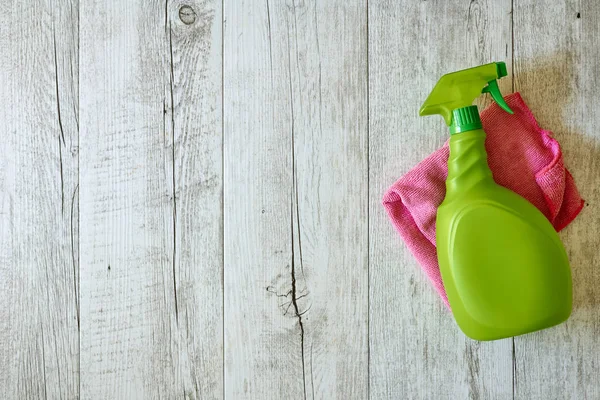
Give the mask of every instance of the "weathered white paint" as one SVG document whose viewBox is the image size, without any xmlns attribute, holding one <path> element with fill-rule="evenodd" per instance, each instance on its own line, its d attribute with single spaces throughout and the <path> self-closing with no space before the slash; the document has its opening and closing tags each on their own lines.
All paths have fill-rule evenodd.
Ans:
<svg viewBox="0 0 600 400">
<path fill-rule="evenodd" d="M 188 2 L 185 10 L 179 2 L 116 2 L 90 1 L 81 6 L 81 154 L 80 158 L 81 294 L 81 398 L 218 398 L 222 396 L 222 312 L 221 111 L 221 43 L 220 5 L 215 2 Z"/>
<path fill-rule="evenodd" d="M 598 17 L 600 13 L 600 5 L 594 1 L 556 3 L 551 1 L 515 1 L 514 19 L 515 23 L 515 90 L 519 90 L 534 112 L 541 126 L 554 132 L 555 138 L 561 143 L 566 165 L 573 175 L 586 205 L 577 220 L 561 232 L 571 263 L 574 289 L 573 315 L 566 323 L 555 328 L 515 338 L 515 399 L 594 399 L 600 397 L 600 388 L 597 383 L 597 371 L 600 364 L 599 318 L 600 314 L 600 258 L 598 252 L 600 238 L 597 232 L 600 225 L 600 134 L 598 130 L 600 100 L 596 89 L 599 83 L 598 60 L 600 54 Z"/>
<path fill-rule="evenodd" d="M 77 1 L 66 1 L 56 9 L 50 1 L 19 1 L 5 1 L 0 6 L 0 165 L 0 341 L 0 397 L 8 399 L 77 399 L 79 386 L 77 276 L 78 266 L 77 243 L 77 191 L 78 137 L 77 132 L 78 104 Z"/>
<path fill-rule="evenodd" d="M 89 1 L 9 0 L 0 5 L 0 137 L 0 348 L 0 393 L 2 398 L 125 399 L 143 398 L 230 399 L 562 398 L 599 398 L 595 375 L 598 362 L 598 239 L 594 227 L 600 224 L 597 68 L 600 6 L 590 1 L 561 3 L 525 0 L 439 2 L 379 1 L 237 0 Z M 581 216 L 561 233 L 571 258 L 574 282 L 574 314 L 567 323 L 550 330 L 487 344 L 465 339 L 389 223 L 380 204 L 384 189 L 447 139 L 441 118 L 417 118 L 417 109 L 441 73 L 495 60 L 506 60 L 512 77 L 501 80 L 502 91 L 519 90 L 544 127 L 554 131 L 587 205 Z"/>
<path fill-rule="evenodd" d="M 368 367 L 367 326 L 368 277 L 367 272 L 367 96 L 366 9 L 363 1 L 305 2 L 254 1 L 239 3 L 231 1 L 225 4 L 226 27 L 224 33 L 225 213 L 225 391 L 227 398 L 275 399 L 314 398 L 367 398 Z"/>
</svg>

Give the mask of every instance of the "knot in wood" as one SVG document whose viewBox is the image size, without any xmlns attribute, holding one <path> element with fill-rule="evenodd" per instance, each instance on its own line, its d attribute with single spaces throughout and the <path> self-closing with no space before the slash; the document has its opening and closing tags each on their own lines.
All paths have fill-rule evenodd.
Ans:
<svg viewBox="0 0 600 400">
<path fill-rule="evenodd" d="M 184 5 L 180 7 L 179 12 L 179 17 L 182 22 L 187 25 L 190 25 L 194 23 L 196 19 L 196 14 L 192 7 L 188 5 Z"/>
</svg>

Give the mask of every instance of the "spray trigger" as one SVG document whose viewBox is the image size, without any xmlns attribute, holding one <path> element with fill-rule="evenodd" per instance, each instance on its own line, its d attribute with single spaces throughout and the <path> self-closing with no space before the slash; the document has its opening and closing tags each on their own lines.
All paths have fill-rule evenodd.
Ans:
<svg viewBox="0 0 600 400">
<path fill-rule="evenodd" d="M 489 81 L 487 86 L 482 89 L 482 93 L 490 93 L 494 101 L 504 110 L 510 114 L 515 114 L 510 108 L 503 98 L 500 92 L 497 81 L 496 79 Z"/>
</svg>

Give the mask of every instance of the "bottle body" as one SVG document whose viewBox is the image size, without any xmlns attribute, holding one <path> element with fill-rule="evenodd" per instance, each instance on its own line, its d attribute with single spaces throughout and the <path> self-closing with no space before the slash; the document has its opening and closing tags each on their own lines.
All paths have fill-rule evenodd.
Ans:
<svg viewBox="0 0 600 400">
<path fill-rule="evenodd" d="M 495 183 L 487 163 L 484 130 L 478 129 L 453 135 L 450 140 L 450 153 L 446 186 L 446 197 L 438 209 L 436 224 L 436 240 L 440 270 L 451 308 L 459 326 L 467 336 L 479 340 L 490 340 L 513 336 L 549 327 L 567 319 L 572 309 L 572 287 L 570 267 L 565 250 L 555 230 L 543 214 L 529 202 L 515 193 Z"/>
</svg>

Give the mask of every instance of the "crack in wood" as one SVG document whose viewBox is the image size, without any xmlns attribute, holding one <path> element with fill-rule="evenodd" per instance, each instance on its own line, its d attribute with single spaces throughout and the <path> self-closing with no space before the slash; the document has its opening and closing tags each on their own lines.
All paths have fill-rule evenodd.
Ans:
<svg viewBox="0 0 600 400">
<path fill-rule="evenodd" d="M 313 343 L 311 343 L 310 360 L 310 369 L 311 367 L 310 376 L 311 382 L 312 396 L 312 400 L 315 400 L 315 392 L 313 376 Z"/>
<path fill-rule="evenodd" d="M 178 303 L 176 277 L 176 260 L 177 248 L 176 244 L 177 238 L 177 208 L 176 189 L 175 166 L 175 130 L 174 111 L 175 107 L 174 100 L 174 64 L 172 36 L 172 24 L 165 15 L 165 24 L 169 23 L 164 28 L 168 30 L 169 36 L 169 56 L 170 78 L 169 82 L 171 106 L 171 129 L 172 141 L 171 145 L 172 157 L 172 187 L 173 209 L 173 242 L 172 259 L 173 287 L 176 322 L 178 325 Z M 168 0 L 166 0 L 165 13 L 168 12 Z"/>
<path fill-rule="evenodd" d="M 298 324 L 300 329 L 301 351 L 302 372 L 303 382 L 304 395 L 304 399 L 306 399 L 306 384 L 305 361 L 305 353 L 304 349 L 305 335 L 304 327 L 302 319 L 302 315 L 305 313 L 300 313 L 297 300 L 298 300 L 297 293 L 296 282 L 295 259 L 293 247 L 292 245 L 291 279 L 291 303 L 294 309 L 295 315 L 298 319 Z M 293 233 L 293 225 L 292 228 L 292 241 L 294 236 Z"/>
<path fill-rule="evenodd" d="M 272 49 L 271 28 L 271 22 L 270 11 L 269 0 L 266 0 L 267 22 L 267 27 L 269 46 L 270 71 L 271 85 L 272 88 L 273 86 L 273 70 Z"/>
<path fill-rule="evenodd" d="M 299 212 L 298 210 L 297 177 L 297 172 L 295 156 L 295 122 L 293 98 L 293 90 L 291 68 L 291 51 L 289 33 L 289 22 L 288 24 L 287 34 L 288 50 L 288 71 L 289 85 L 291 125 L 290 129 L 291 137 L 292 178 L 292 184 L 290 196 L 290 221 L 292 248 L 291 261 L 291 305 L 293 305 L 294 313 L 298 320 L 300 331 L 301 358 L 302 370 L 303 389 L 304 399 L 307 399 L 306 386 L 305 353 L 305 332 L 302 317 L 306 311 L 301 313 L 298 304 L 298 298 L 295 258 L 295 253 L 294 212 L 297 219 L 298 227 L 298 251 L 303 274 L 302 261 Z"/>
<path fill-rule="evenodd" d="M 44 333 L 43 326 L 40 322 L 40 329 L 42 342 L 41 344 L 42 364 L 43 373 L 44 389 L 44 399 L 47 399 L 47 381 L 45 363 L 45 352 L 44 337 Z"/>
<path fill-rule="evenodd" d="M 62 146 L 65 145 L 64 131 L 62 122 L 60 102 L 59 87 L 58 68 L 57 55 L 56 32 L 53 26 L 53 41 L 55 76 L 55 86 L 56 96 L 57 112 L 58 122 L 60 130 L 60 135 L 58 139 L 59 143 L 59 164 L 60 170 L 61 192 L 61 213 L 64 213 L 64 182 L 63 169 L 62 150 Z"/>
<path fill-rule="evenodd" d="M 515 344 L 515 340 L 513 336 L 512 341 L 512 387 L 513 397 L 512 397 L 514 400 L 516 393 L 516 383 L 517 385 L 516 377 L 517 367 L 516 363 Z"/>
<path fill-rule="evenodd" d="M 480 397 L 479 387 L 476 385 L 479 381 L 479 374 L 480 370 L 479 359 L 477 351 L 479 349 L 479 345 L 471 342 L 467 342 L 465 350 L 469 375 L 468 378 L 469 394 L 469 398 L 474 399 L 479 399 Z"/>
<path fill-rule="evenodd" d="M 80 332 L 80 315 L 79 298 L 77 284 L 77 269 L 79 262 L 76 263 L 75 256 L 75 248 L 74 221 L 74 215 L 75 197 L 78 192 L 79 188 L 79 184 L 77 184 L 73 192 L 71 201 L 70 224 L 70 233 L 71 251 L 73 271 L 73 286 L 75 297 L 76 313 L 77 327 Z M 110 265 L 109 268 L 110 271 Z"/>
<path fill-rule="evenodd" d="M 321 54 L 319 40 L 319 28 L 317 10 L 317 6 L 315 3 L 314 8 L 315 30 L 316 45 L 318 60 L 319 61 L 318 66 L 318 75 L 319 97 L 318 95 L 319 101 L 319 132 L 322 138 L 323 137 L 322 122 L 322 69 Z"/>
<path fill-rule="evenodd" d="M 65 145 L 64 131 L 62 121 L 60 102 L 59 88 L 58 69 L 57 57 L 56 34 L 55 29 L 53 29 L 53 45 L 54 53 L 55 75 L 55 84 L 56 94 L 57 114 L 61 137 L 63 145 Z"/>
<path fill-rule="evenodd" d="M 61 213 L 64 213 L 64 180 L 63 165 L 62 148 L 62 144 L 59 136 L 58 140 L 59 154 L 59 169 L 60 173 L 61 193 Z"/>
</svg>

